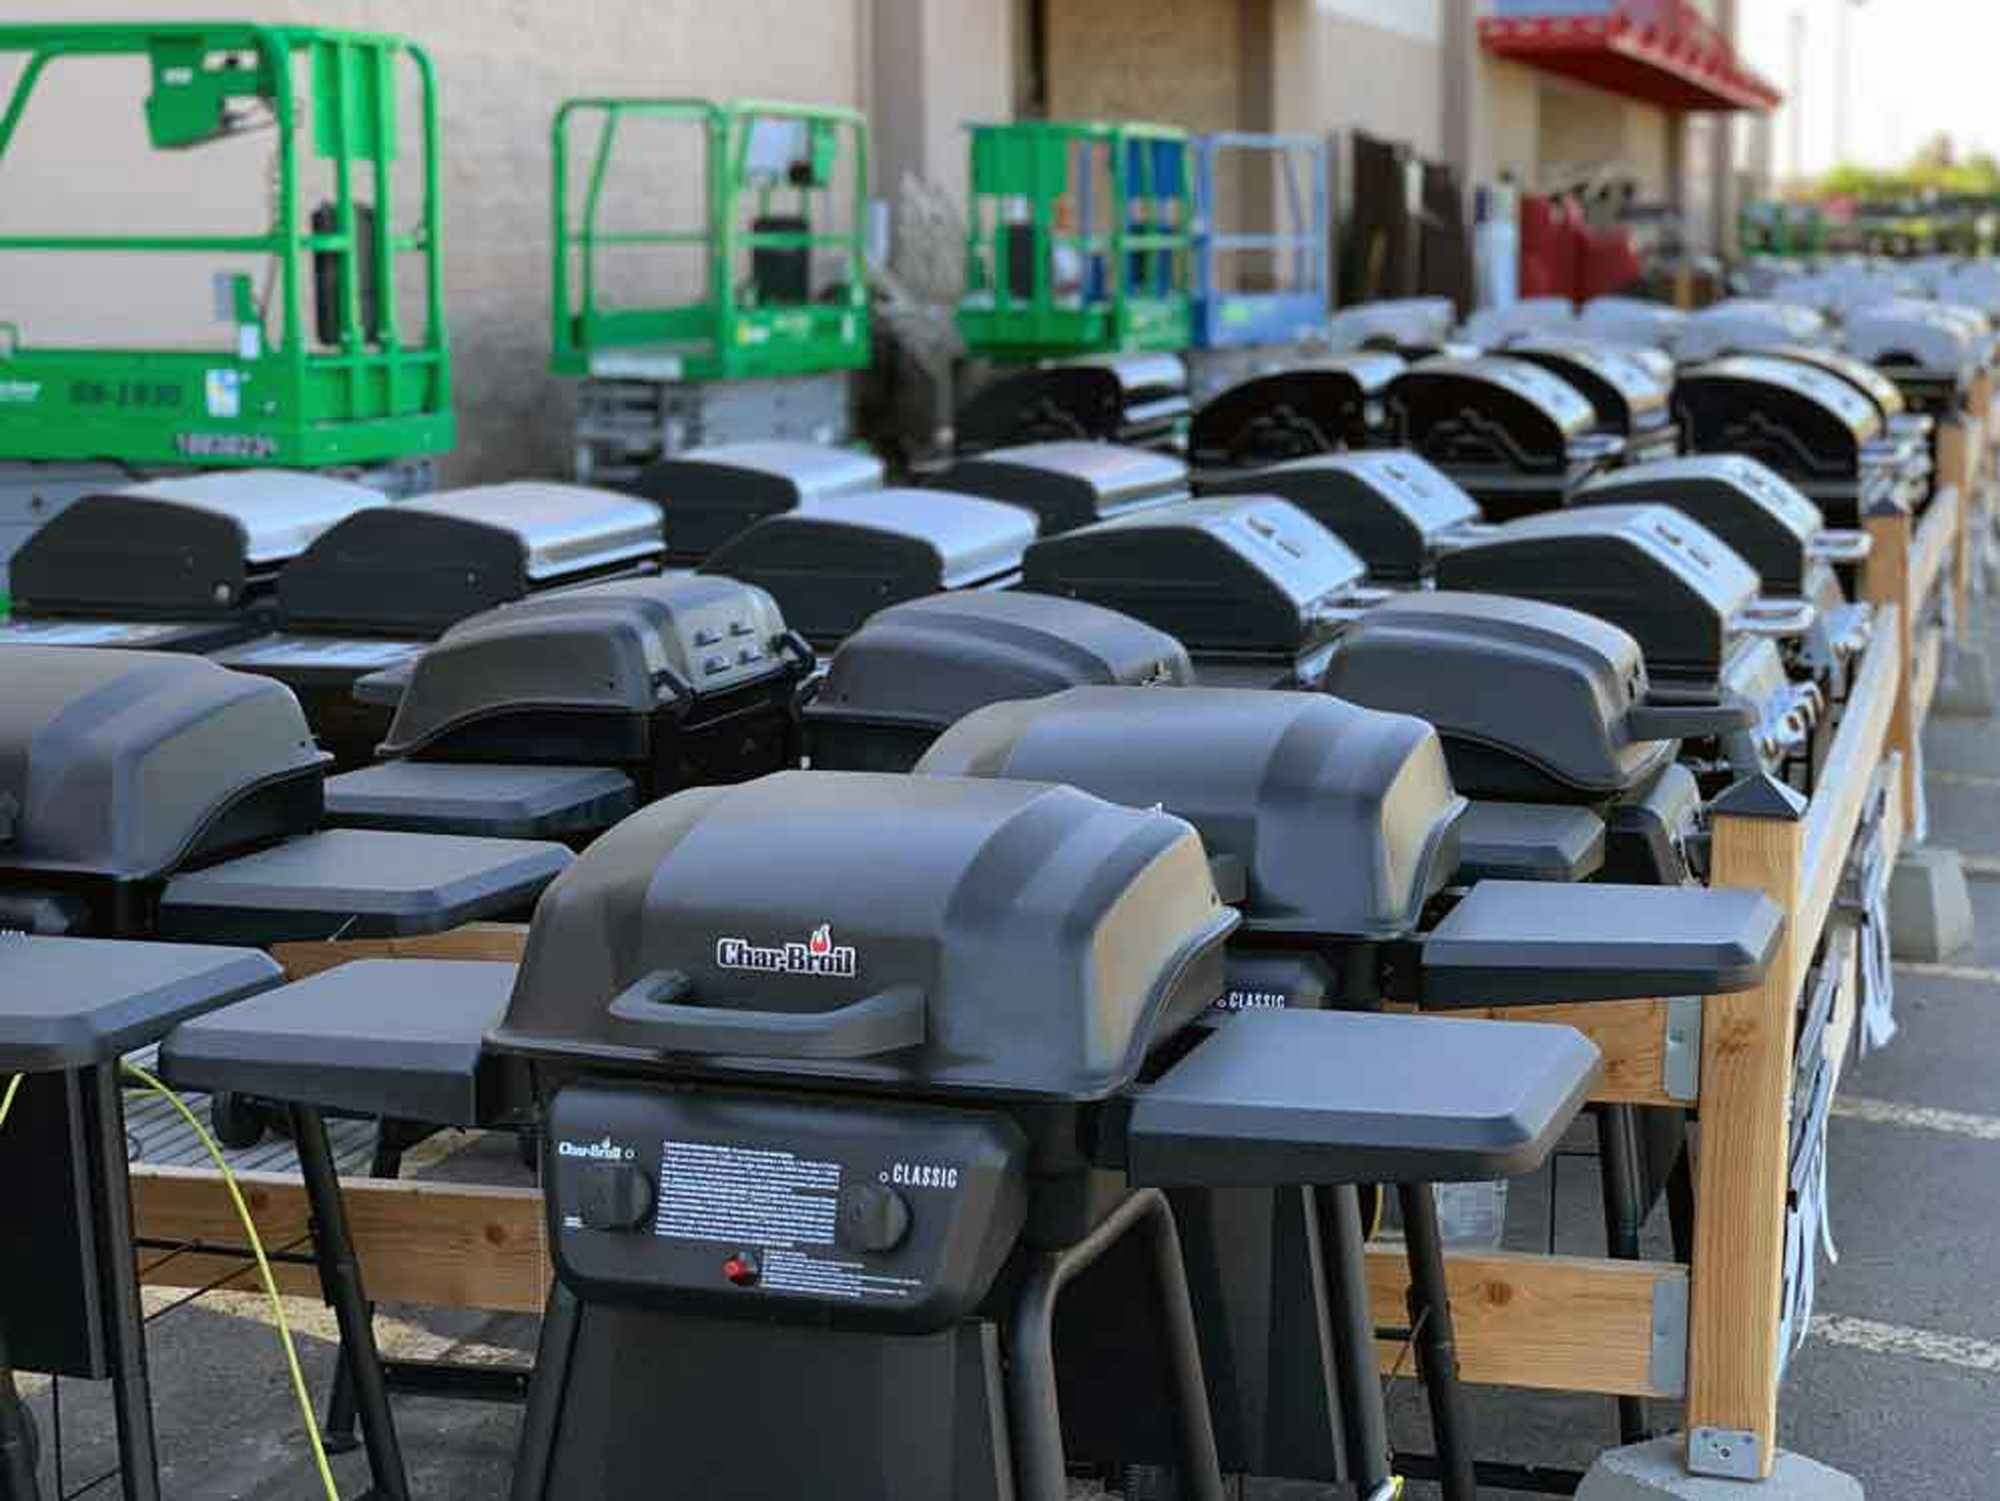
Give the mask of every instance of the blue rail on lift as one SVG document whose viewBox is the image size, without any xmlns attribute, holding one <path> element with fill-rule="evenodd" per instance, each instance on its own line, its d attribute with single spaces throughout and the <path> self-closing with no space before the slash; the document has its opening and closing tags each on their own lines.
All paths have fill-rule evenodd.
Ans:
<svg viewBox="0 0 2000 1501">
<path fill-rule="evenodd" d="M 1291 343 L 1324 329 L 1331 310 L 1330 268 L 1329 145 L 1323 137 L 1222 131 L 1197 136 L 1194 141 L 1194 343 L 1197 349 Z M 1228 228 L 1218 223 L 1217 185 L 1218 163 L 1226 153 L 1268 158 L 1276 194 L 1273 229 L 1260 233 Z M 1280 284 L 1273 289 L 1247 290 L 1224 286 L 1224 261 L 1233 251 L 1269 251 Z"/>
</svg>

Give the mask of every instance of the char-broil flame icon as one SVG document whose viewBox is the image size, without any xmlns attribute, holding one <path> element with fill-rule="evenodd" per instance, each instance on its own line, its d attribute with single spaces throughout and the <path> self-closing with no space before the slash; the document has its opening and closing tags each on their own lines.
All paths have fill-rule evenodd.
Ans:
<svg viewBox="0 0 2000 1501">
<path fill-rule="evenodd" d="M 822 924 L 811 933 L 808 942 L 809 952 L 815 956 L 825 956 L 831 952 L 832 946 L 830 931 L 830 924 Z"/>
</svg>

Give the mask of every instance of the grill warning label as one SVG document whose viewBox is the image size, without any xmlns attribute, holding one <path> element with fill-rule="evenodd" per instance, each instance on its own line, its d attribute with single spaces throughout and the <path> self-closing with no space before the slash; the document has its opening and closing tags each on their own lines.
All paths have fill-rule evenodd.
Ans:
<svg viewBox="0 0 2000 1501">
<path fill-rule="evenodd" d="M 663 1148 L 655 1230 L 661 1237 L 751 1244 L 770 1248 L 833 1245 L 841 1168 L 837 1162 L 807 1160 L 791 1152 L 703 1143 L 666 1141 Z"/>
<path fill-rule="evenodd" d="M 846 1301 L 908 1299 L 922 1292 L 921 1278 L 884 1275 L 836 1246 L 836 1224 L 843 1172 L 840 1162 L 817 1160 L 784 1150 L 667 1139 L 663 1145 L 654 1229 L 659 1238 L 713 1243 L 734 1254 L 758 1252 L 757 1284 L 767 1291 Z"/>
</svg>

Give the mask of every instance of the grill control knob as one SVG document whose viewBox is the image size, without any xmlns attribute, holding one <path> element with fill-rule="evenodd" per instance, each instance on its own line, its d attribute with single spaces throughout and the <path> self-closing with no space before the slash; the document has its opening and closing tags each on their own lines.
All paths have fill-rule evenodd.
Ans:
<svg viewBox="0 0 2000 1501">
<path fill-rule="evenodd" d="M 843 1249 L 865 1252 L 887 1252 L 899 1245 L 908 1231 L 911 1216 L 907 1200 L 893 1188 L 874 1184 L 858 1184 L 845 1189 L 840 1195 L 837 1207 L 836 1240 Z"/>
<path fill-rule="evenodd" d="M 633 1163 L 591 1163 L 582 1171 L 578 1197 L 578 1212 L 585 1226 L 601 1231 L 627 1231 L 639 1228 L 651 1214 L 654 1202 L 653 1184 L 647 1173 Z"/>
</svg>

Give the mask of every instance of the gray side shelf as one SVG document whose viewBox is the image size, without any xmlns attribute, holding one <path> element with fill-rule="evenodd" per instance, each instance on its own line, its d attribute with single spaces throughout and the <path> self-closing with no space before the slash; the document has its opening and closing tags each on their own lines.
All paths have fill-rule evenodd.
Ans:
<svg viewBox="0 0 2000 1501">
<path fill-rule="evenodd" d="M 492 1087 L 500 1064 L 484 1054 L 485 1035 L 505 1014 L 517 966 L 494 961 L 356 960 L 186 1023 L 169 1035 L 159 1053 L 164 1074 L 176 1087 L 243 1093 L 335 1111 L 468 1128 L 489 1123 L 500 1091 Z"/>
<path fill-rule="evenodd" d="M 1457 823 L 1460 856 L 1457 879 L 1465 883 L 1496 878 L 1541 882 L 1573 882 L 1587 879 L 1603 866 L 1606 833 L 1603 819 L 1590 808 L 1564 805 L 1473 801 Z"/>
<path fill-rule="evenodd" d="M 636 810 L 637 790 L 630 778 L 616 769 L 599 767 L 467 764 L 397 761 L 362 768 L 329 778 L 325 785 L 326 821 L 332 826 L 513 839 L 559 839 L 602 831 Z"/>
<path fill-rule="evenodd" d="M 212 942 L 269 942 L 430 933 L 526 907 L 573 858 L 566 848 L 553 843 L 336 828 L 288 840 L 269 849 L 171 878 L 161 898 L 157 925 L 162 936 Z"/>
<path fill-rule="evenodd" d="M 1445 1005 L 1484 1005 L 1727 993 L 1758 984 L 1776 947 L 1783 921 L 1782 911 L 1760 893 L 1743 889 L 1487 881 L 1476 886 L 1422 941 L 1422 1001 Z"/>
<path fill-rule="evenodd" d="M 280 983 L 283 972 L 268 955 L 250 950 L 193 945 L 0 933 L 0 1075 L 71 1069 L 109 1061 L 157 1037 L 185 1019 Z"/>
<path fill-rule="evenodd" d="M 1306 1010 L 1262 1010 L 1234 1016 L 1137 1099 L 1128 1122 L 1127 1166 L 1134 1183 L 1162 1186 L 1237 1186 L 1482 1180 L 1530 1172 L 1544 1160 L 1584 1101 L 1602 1066 L 1597 1048 L 1574 1029 L 1534 1024 Z"/>
</svg>

